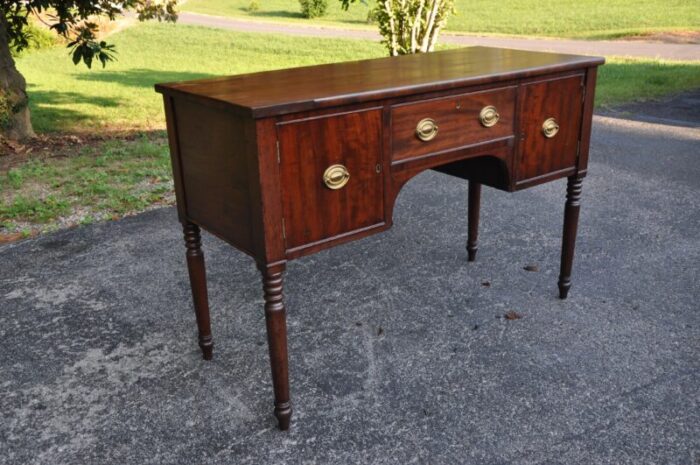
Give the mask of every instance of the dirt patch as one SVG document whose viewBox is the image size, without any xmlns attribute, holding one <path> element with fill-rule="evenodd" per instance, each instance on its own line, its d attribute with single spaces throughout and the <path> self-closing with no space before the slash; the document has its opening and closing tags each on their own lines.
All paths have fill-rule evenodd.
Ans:
<svg viewBox="0 0 700 465">
<path fill-rule="evenodd" d="M 700 44 L 700 31 L 674 31 L 672 32 L 657 32 L 651 33 L 628 37 L 625 37 L 626 40 L 637 40 L 641 41 L 678 44 Z"/>
<path fill-rule="evenodd" d="M 127 141 L 134 140 L 144 133 L 124 133 L 117 136 L 113 134 L 100 135 L 92 134 L 60 134 L 40 135 L 35 138 L 22 142 L 7 140 L 0 137 L 0 175 L 5 174 L 11 169 L 32 160 L 39 160 L 53 158 L 62 158 L 78 153 L 86 147 L 93 147 L 110 140 L 122 140 Z"/>
</svg>

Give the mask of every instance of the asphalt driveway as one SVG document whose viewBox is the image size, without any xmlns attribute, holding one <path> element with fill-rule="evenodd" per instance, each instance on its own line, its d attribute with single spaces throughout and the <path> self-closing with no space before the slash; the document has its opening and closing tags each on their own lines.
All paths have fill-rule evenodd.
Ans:
<svg viewBox="0 0 700 465">
<path fill-rule="evenodd" d="M 542 38 L 455 33 L 445 30 L 440 36 L 441 43 L 463 46 L 472 46 L 476 45 L 575 54 L 640 57 L 675 60 L 700 60 L 700 44 L 692 43 L 667 43 L 654 41 L 636 40 L 587 40 Z M 178 24 L 197 25 L 253 33 L 274 33 L 298 36 L 373 40 L 378 41 L 381 37 L 375 30 L 296 23 L 287 23 L 276 21 L 267 21 L 255 19 L 214 16 L 189 12 L 180 12 L 178 16 Z"/>
<path fill-rule="evenodd" d="M 204 363 L 198 350 L 180 231 L 173 208 L 161 209 L 119 221 L 78 228 L 0 248 L 0 464 L 8 464 L 548 464 L 699 464 L 700 454 L 700 130 L 597 117 L 594 127 L 590 172 L 584 183 L 574 282 L 568 301 L 558 300 L 556 286 L 565 186 L 564 180 L 512 195 L 485 188 L 479 254 L 475 263 L 466 263 L 466 183 L 434 172 L 425 172 L 407 184 L 396 205 L 395 226 L 389 232 L 291 262 L 286 275 L 292 393 L 295 410 L 291 431 L 282 434 L 275 428 L 259 275 L 250 259 L 205 234 L 215 348 L 215 360 Z M 502 318 L 511 309 L 523 316 L 515 321 Z"/>
</svg>

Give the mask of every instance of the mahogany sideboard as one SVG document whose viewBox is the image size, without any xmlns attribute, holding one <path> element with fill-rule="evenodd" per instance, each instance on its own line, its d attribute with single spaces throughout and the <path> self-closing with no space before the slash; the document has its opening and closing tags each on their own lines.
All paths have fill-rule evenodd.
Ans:
<svg viewBox="0 0 700 465">
<path fill-rule="evenodd" d="M 412 177 L 430 168 L 468 181 L 468 261 L 476 259 L 481 184 L 512 192 L 567 176 L 559 292 L 564 299 L 569 291 L 583 177 L 587 168 L 597 67 L 605 62 L 603 58 L 480 47 L 470 47 L 439 52 L 306 67 L 176 83 L 156 85 L 156 91 L 163 93 L 179 219 L 184 229 L 187 262 L 203 359 L 211 360 L 213 348 L 203 253 L 201 249 L 200 226 L 254 258 L 262 275 L 266 323 L 274 389 L 274 413 L 282 430 L 288 429 L 292 411 L 289 392 L 286 319 L 282 277 L 287 261 L 390 228 L 393 206 L 400 189 Z"/>
</svg>

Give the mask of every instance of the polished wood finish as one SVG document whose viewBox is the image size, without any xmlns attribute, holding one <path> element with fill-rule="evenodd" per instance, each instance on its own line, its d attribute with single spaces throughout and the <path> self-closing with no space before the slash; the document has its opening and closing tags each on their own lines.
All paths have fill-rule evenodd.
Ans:
<svg viewBox="0 0 700 465">
<path fill-rule="evenodd" d="M 281 429 L 288 429 L 291 416 L 285 309 L 282 294 L 282 277 L 287 261 L 389 229 L 392 225 L 394 204 L 404 184 L 428 168 L 469 181 L 467 258 L 473 261 L 476 256 L 481 184 L 512 192 L 561 178 L 569 177 L 559 289 L 564 297 L 570 288 L 581 179 L 586 175 L 596 72 L 602 58 L 476 47 L 432 53 L 274 71 L 156 86 L 164 99 L 179 218 L 185 227 L 191 281 L 205 358 L 212 353 L 203 258 L 199 244 L 199 226 L 253 257 L 262 275 L 269 349 L 275 396 L 274 411 Z M 438 126 L 433 139 L 416 133 L 417 124 L 428 117 Z M 500 117 L 495 125 L 482 124 L 479 114 L 487 106 L 494 106 Z M 554 118 L 560 131 L 550 139 L 541 128 L 547 118 Z M 333 165 L 343 165 L 339 177 L 324 180 L 324 172 Z M 347 184 L 337 190 L 335 183 L 348 173 Z"/>
<path fill-rule="evenodd" d="M 240 134 L 244 134 L 245 121 L 241 118 L 233 117 L 222 110 L 210 108 L 199 102 L 184 100 L 177 102 L 175 113 L 175 123 L 179 136 L 178 140 L 179 164 L 181 168 L 182 187 L 185 193 L 183 201 L 189 219 L 198 224 L 206 225 L 207 230 L 225 236 L 239 248 L 249 252 L 252 251 L 250 188 L 250 180 L 246 167 L 246 152 L 242 150 L 231 150 L 231 147 L 238 147 L 241 142 Z"/>
<path fill-rule="evenodd" d="M 185 203 L 186 197 L 182 178 L 180 162 L 181 157 L 179 152 L 178 135 L 174 112 L 174 103 L 171 97 L 165 95 L 163 96 L 166 121 L 167 127 L 173 129 L 168 131 L 168 139 L 171 158 L 171 165 L 173 173 L 174 191 L 175 189 L 176 199 L 182 199 L 176 203 L 179 221 L 184 225 L 187 221 L 187 216 Z"/>
<path fill-rule="evenodd" d="M 211 360 L 213 355 L 213 341 L 211 331 L 206 277 L 204 257 L 201 247 L 201 243 L 200 228 L 194 224 L 187 222 L 183 225 L 183 229 L 186 246 L 186 253 L 187 263 L 193 299 L 198 331 L 199 344 L 205 360 Z"/>
<path fill-rule="evenodd" d="M 571 285 L 571 273 L 573 264 L 574 252 L 578 223 L 580 207 L 580 201 L 582 189 L 582 178 L 577 176 L 568 177 L 563 233 L 560 273 L 558 283 L 560 299 L 566 299 Z"/>
<path fill-rule="evenodd" d="M 478 248 L 477 244 L 478 238 L 479 219 L 480 211 L 481 184 L 473 181 L 469 181 L 468 196 L 468 239 L 467 243 L 468 261 L 475 261 L 476 255 Z"/>
<path fill-rule="evenodd" d="M 391 98 L 402 97 L 439 90 L 465 88 L 486 83 L 490 84 L 516 80 L 548 73 L 562 72 L 603 64 L 602 58 L 486 47 L 471 47 L 433 53 L 320 65 L 158 85 L 156 89 L 183 96 L 196 98 L 249 117 L 258 118 Z"/>
<path fill-rule="evenodd" d="M 576 166 L 578 153 L 579 129 L 581 124 L 583 87 L 585 83 L 585 74 L 568 77 L 548 79 L 527 84 L 520 89 L 520 107 L 526 110 L 521 112 L 520 135 L 520 156 L 516 166 L 518 182 L 530 179 Z M 542 125 L 548 118 L 554 118 L 560 125 L 559 132 L 552 138 L 546 138 L 542 132 Z"/>
<path fill-rule="evenodd" d="M 594 99 L 597 74 L 597 67 L 589 67 L 586 72 L 586 84 L 584 90 L 584 99 L 582 120 L 580 137 L 579 154 L 577 165 L 577 172 L 581 175 L 585 175 L 587 170 L 592 124 L 592 120 L 594 105 Z"/>
<path fill-rule="evenodd" d="M 414 159 L 421 155 L 459 149 L 482 142 L 512 136 L 514 132 L 514 111 L 516 87 L 512 86 L 492 91 L 485 91 L 446 97 L 427 101 L 397 105 L 392 108 L 392 160 Z M 437 123 L 438 131 L 434 139 L 426 142 L 416 137 L 416 125 L 424 118 L 431 118 Z M 479 120 L 480 111 L 486 106 L 494 106 L 501 117 L 493 127 L 484 127 Z"/>
<path fill-rule="evenodd" d="M 370 109 L 297 120 L 278 124 L 280 163 L 286 249 L 291 250 L 319 242 L 346 233 L 380 224 L 384 221 L 384 204 L 375 200 L 383 197 L 383 181 L 381 149 L 381 109 Z M 332 190 L 323 183 L 323 174 L 328 167 L 341 163 L 351 173 L 348 182 L 342 189 Z"/>
<path fill-rule="evenodd" d="M 262 270 L 265 307 L 265 314 L 274 393 L 274 413 L 278 420 L 279 428 L 284 431 L 289 428 L 292 412 L 289 390 L 286 317 L 286 312 L 283 299 L 283 282 L 281 270 L 272 270 L 266 268 Z"/>
</svg>

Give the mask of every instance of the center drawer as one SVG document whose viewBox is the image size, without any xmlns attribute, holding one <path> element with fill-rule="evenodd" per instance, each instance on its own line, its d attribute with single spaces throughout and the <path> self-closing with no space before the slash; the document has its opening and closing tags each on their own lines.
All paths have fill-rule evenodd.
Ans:
<svg viewBox="0 0 700 465">
<path fill-rule="evenodd" d="M 392 161 L 409 159 L 433 153 L 456 149 L 479 143 L 514 135 L 514 113 L 516 86 L 457 95 L 418 102 L 392 106 Z"/>
</svg>

